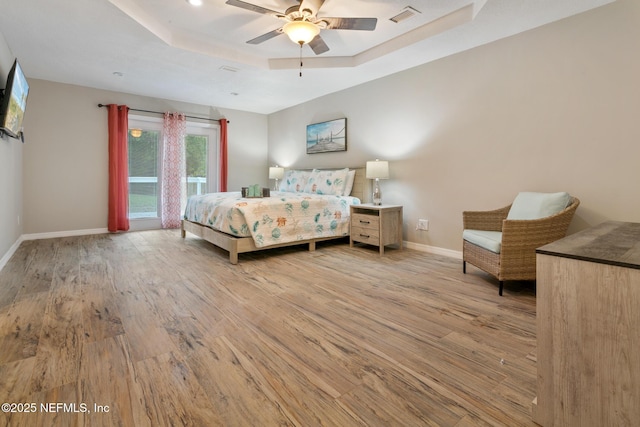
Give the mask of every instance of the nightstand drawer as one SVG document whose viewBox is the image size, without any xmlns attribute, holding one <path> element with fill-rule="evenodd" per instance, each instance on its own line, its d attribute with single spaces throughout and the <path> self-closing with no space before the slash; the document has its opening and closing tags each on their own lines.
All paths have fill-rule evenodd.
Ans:
<svg viewBox="0 0 640 427">
<path fill-rule="evenodd" d="M 369 229 L 379 230 L 379 218 L 378 216 L 362 214 L 354 213 L 351 220 L 352 227 L 358 227 L 362 228 Z"/>
<path fill-rule="evenodd" d="M 358 242 L 376 245 L 379 245 L 379 229 L 365 228 L 361 227 L 354 224 L 350 231 L 351 239 Z"/>
</svg>

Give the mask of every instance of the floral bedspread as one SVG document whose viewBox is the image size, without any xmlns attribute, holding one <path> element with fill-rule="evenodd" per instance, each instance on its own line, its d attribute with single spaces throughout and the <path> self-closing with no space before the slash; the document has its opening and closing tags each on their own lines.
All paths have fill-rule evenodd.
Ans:
<svg viewBox="0 0 640 427">
<path fill-rule="evenodd" d="M 360 199 L 351 196 L 319 195 L 271 191 L 271 197 L 259 198 L 243 198 L 239 192 L 213 193 L 189 197 L 184 217 L 186 219 L 238 237 L 252 237 L 257 247 L 266 247 L 271 245 L 315 238 L 349 236 L 349 205 L 360 204 Z"/>
</svg>

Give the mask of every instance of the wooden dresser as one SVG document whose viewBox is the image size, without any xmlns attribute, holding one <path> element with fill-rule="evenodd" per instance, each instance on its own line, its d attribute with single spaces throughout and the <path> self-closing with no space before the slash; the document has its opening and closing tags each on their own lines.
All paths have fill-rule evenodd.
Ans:
<svg viewBox="0 0 640 427">
<path fill-rule="evenodd" d="M 350 212 L 351 221 L 350 224 L 350 246 L 353 247 L 354 242 L 359 242 L 379 246 L 380 255 L 384 255 L 384 246 L 396 243 L 401 251 L 403 247 L 402 237 L 403 207 L 398 205 L 381 205 L 363 204 L 361 205 L 351 205 Z"/>
<path fill-rule="evenodd" d="M 545 427 L 560 426 L 637 426 L 640 421 L 640 223 L 615 222 L 609 221 L 537 249 L 537 395 L 532 408 L 533 421 Z"/>
</svg>

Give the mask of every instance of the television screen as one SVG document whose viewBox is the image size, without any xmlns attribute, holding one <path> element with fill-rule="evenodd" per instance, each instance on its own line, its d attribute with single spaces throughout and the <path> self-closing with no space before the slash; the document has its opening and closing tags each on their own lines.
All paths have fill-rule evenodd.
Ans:
<svg viewBox="0 0 640 427">
<path fill-rule="evenodd" d="M 9 73 L 0 108 L 0 129 L 11 136 L 17 138 L 21 132 L 23 120 L 29 88 L 27 81 L 17 60 L 16 59 Z"/>
</svg>

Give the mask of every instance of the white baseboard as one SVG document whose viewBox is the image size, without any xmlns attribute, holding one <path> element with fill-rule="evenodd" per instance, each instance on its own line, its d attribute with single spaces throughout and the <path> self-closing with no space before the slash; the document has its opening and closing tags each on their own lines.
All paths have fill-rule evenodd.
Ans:
<svg viewBox="0 0 640 427">
<path fill-rule="evenodd" d="M 454 258 L 458 259 L 462 259 L 462 252 L 443 248 L 405 241 L 404 246 L 408 248 L 420 251 Z"/>
<path fill-rule="evenodd" d="M 0 270 L 2 270 L 5 265 L 23 241 L 30 240 L 36 240 L 52 238 L 66 237 L 108 233 L 108 229 L 104 228 L 95 229 L 75 230 L 29 234 L 25 234 L 19 237 L 9 250 L 0 260 Z M 462 252 L 438 247 L 404 241 L 403 243 L 404 247 L 428 253 L 450 257 L 458 259 L 462 259 Z"/>
<path fill-rule="evenodd" d="M 77 236 L 99 234 L 104 234 L 109 232 L 107 228 L 101 228 L 95 229 L 74 230 L 54 232 L 41 233 L 29 234 L 22 235 L 22 240 L 36 240 L 52 238 L 68 237 Z"/>
<path fill-rule="evenodd" d="M 30 234 L 22 234 L 0 260 L 0 271 L 1 271 L 23 241 L 32 240 L 36 240 L 52 238 L 66 237 L 87 235 L 108 233 L 108 228 L 101 228 L 97 229 L 73 230 L 66 231 Z"/>
<path fill-rule="evenodd" d="M 0 260 L 0 271 L 2 270 L 9 260 L 13 255 L 24 239 L 21 235 L 16 241 L 9 249 L 5 254 Z"/>
</svg>

